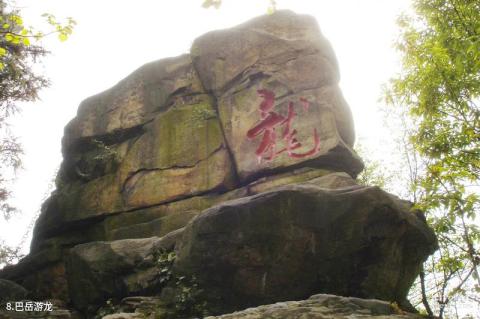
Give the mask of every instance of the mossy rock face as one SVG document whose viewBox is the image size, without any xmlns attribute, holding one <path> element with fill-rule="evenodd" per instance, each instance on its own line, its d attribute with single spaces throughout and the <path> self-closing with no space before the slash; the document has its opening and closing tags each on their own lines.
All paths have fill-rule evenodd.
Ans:
<svg viewBox="0 0 480 319">
<path fill-rule="evenodd" d="M 232 29 L 209 33 L 194 41 L 191 54 L 148 63 L 132 73 L 113 87 L 82 102 L 75 117 L 66 127 L 62 145 L 64 160 L 56 180 L 57 190 L 45 204 L 35 230 L 34 247 L 42 247 L 42 241 L 54 237 L 62 237 L 61 242 L 72 236 L 61 233 L 68 230 L 96 227 L 95 234 L 84 237 L 83 241 L 137 237 L 144 231 L 149 234 L 162 235 L 166 231 L 182 226 L 201 210 L 185 209 L 185 216 L 172 215 L 166 219 L 161 216 L 148 220 L 148 224 L 132 228 L 118 227 L 116 234 L 110 233 L 109 221 L 104 224 L 104 235 L 97 225 L 110 217 L 146 209 L 201 196 L 220 197 L 233 191 L 254 194 L 277 185 L 295 182 L 295 178 L 285 177 L 292 172 L 305 167 L 348 172 L 353 177 L 363 166 L 351 148 L 354 139 L 353 124 L 348 105 L 343 98 L 337 84 L 339 79 L 337 62 L 331 46 L 321 33 L 313 18 L 288 11 L 281 11 L 269 16 L 263 16 Z M 295 152 L 303 154 L 314 147 L 315 130 L 322 146 L 312 156 L 298 157 L 288 151 L 270 161 L 260 160 L 255 153 L 262 138 L 261 134 L 251 139 L 246 136 L 248 130 L 260 121 L 259 105 L 262 101 L 257 92 L 261 88 L 270 89 L 277 98 L 271 111 L 287 117 L 289 102 L 295 102 L 295 117 L 290 128 L 297 131 L 295 137 L 303 146 Z M 287 142 L 279 136 L 286 129 L 284 121 L 277 129 L 279 151 Z M 277 181 L 246 186 L 274 175 L 282 176 Z M 309 107 L 301 108 L 301 98 L 309 100 Z M 140 215 L 135 225 L 144 223 Z"/>
<path fill-rule="evenodd" d="M 32 242 L 31 252 L 48 249 L 56 249 L 62 247 L 72 247 L 78 244 L 92 241 L 107 240 L 115 240 L 131 238 L 142 238 L 156 236 L 162 236 L 172 231 L 183 227 L 192 219 L 202 211 L 224 201 L 243 197 L 264 192 L 285 185 L 309 181 L 314 182 L 318 177 L 327 176 L 337 185 L 347 185 L 351 180 L 346 173 L 342 180 L 338 176 L 332 177 L 331 171 L 311 168 L 301 168 L 289 172 L 261 178 L 243 187 L 221 194 L 215 193 L 192 197 L 143 209 L 118 213 L 109 215 L 99 221 L 92 220 L 90 224 L 81 228 L 77 227 L 77 223 L 86 223 L 80 219 L 76 218 L 65 220 L 73 215 L 59 214 L 58 195 L 54 195 L 45 203 L 44 212 L 37 221 L 34 235 L 36 240 Z M 51 236 L 60 233 L 59 235 Z"/>
<path fill-rule="evenodd" d="M 80 105 L 76 117 L 67 125 L 63 142 L 64 152 L 70 152 L 83 144 L 86 140 L 97 137 L 112 138 L 121 138 L 121 133 L 142 125 L 151 120 L 159 110 L 163 110 L 169 107 L 177 96 L 198 94 L 203 92 L 202 85 L 192 65 L 189 54 L 177 57 L 164 59 L 146 64 L 108 90 L 84 100 Z"/>
<path fill-rule="evenodd" d="M 58 210 L 62 212 L 63 222 L 69 222 L 121 211 L 161 204 L 167 201 L 192 196 L 215 189 L 230 189 L 235 185 L 233 168 L 223 138 L 219 121 L 208 96 L 198 96 L 192 105 L 179 104 L 160 114 L 144 129 L 145 133 L 130 143 L 118 158 L 117 170 L 108 174 L 84 182 L 78 181 L 66 183 L 57 192 Z"/>
<path fill-rule="evenodd" d="M 71 224 L 79 223 L 104 216 L 134 209 L 139 209 L 194 196 L 211 191 L 226 191 L 235 187 L 235 173 L 223 137 L 220 125 L 210 97 L 202 94 L 190 98 L 175 100 L 168 110 L 161 112 L 147 125 L 142 130 L 141 135 L 119 144 L 107 145 L 103 143 L 92 150 L 82 153 L 81 160 L 63 166 L 63 172 L 59 177 L 57 190 L 45 204 L 35 230 L 36 234 L 43 238 L 42 233 L 50 232 Z M 81 163 L 91 163 L 84 167 L 80 177 L 78 170 Z M 98 170 L 99 165 L 105 170 Z"/>
<path fill-rule="evenodd" d="M 213 189 L 224 189 L 233 188 L 235 182 L 233 168 L 223 138 L 219 121 L 210 99 L 206 96 L 199 100 L 196 104 L 174 107 L 159 116 L 150 126 L 147 133 L 134 143 L 119 170 L 119 174 L 124 182 L 122 186 L 122 196 L 127 209 L 131 208 L 149 206 L 179 198 L 197 195 Z"/>
<path fill-rule="evenodd" d="M 404 303 L 410 286 L 418 274 L 421 264 L 436 249 L 436 238 L 423 219 L 410 211 L 406 203 L 374 187 L 357 186 L 351 181 L 351 186 L 336 188 L 325 187 L 333 181 L 323 177 L 311 183 L 288 186 L 254 196 L 226 202 L 207 210 L 196 218 L 186 227 L 182 239 L 177 243 L 175 269 L 178 273 L 197 277 L 209 300 L 209 304 L 226 312 L 277 301 L 303 299 L 314 293 L 328 293 L 366 298 L 373 298 Z"/>
</svg>

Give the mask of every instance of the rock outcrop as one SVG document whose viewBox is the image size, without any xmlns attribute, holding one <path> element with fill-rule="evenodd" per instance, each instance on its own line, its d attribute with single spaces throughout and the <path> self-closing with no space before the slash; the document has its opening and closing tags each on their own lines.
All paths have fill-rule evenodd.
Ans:
<svg viewBox="0 0 480 319">
<path fill-rule="evenodd" d="M 8 280 L 0 279 L 0 303 L 9 302 L 7 301 L 13 300 L 17 300 L 26 299 L 28 295 L 28 291 L 26 289 L 19 285 L 13 282 Z"/>
<path fill-rule="evenodd" d="M 423 246 L 418 243 L 435 243 L 434 235 L 425 226 L 425 222 L 410 210 L 410 206 L 375 187 L 364 187 L 356 185 L 331 189 L 323 180 L 332 177 L 328 175 L 303 184 L 290 185 L 254 196 L 226 202 L 205 211 L 186 226 L 183 236 L 177 242 L 175 249 L 176 254 L 175 271 L 183 275 L 195 276 L 201 286 L 209 291 L 207 298 L 209 303 L 221 306 L 220 313 L 285 300 L 297 300 L 318 292 L 395 301 L 406 306 L 406 296 L 417 274 L 425 256 L 431 253 L 432 246 Z"/>
<path fill-rule="evenodd" d="M 381 299 L 407 306 L 406 295 L 423 261 L 436 249 L 436 238 L 420 213 L 412 210 L 410 204 L 377 188 L 357 185 L 355 178 L 364 166 L 352 148 L 355 139 L 352 116 L 338 86 L 339 72 L 335 54 L 312 17 L 279 10 L 274 14 L 257 18 L 231 29 L 210 32 L 194 41 L 190 54 L 148 63 L 110 89 L 82 102 L 75 118 L 66 126 L 62 146 L 64 159 L 56 181 L 57 189 L 45 203 L 35 226 L 30 254 L 17 265 L 3 269 L 0 276 L 23 286 L 37 299 L 58 299 L 92 317 L 100 314 L 106 302 L 110 305 L 135 296 L 152 296 L 165 318 L 186 318 L 191 315 L 222 314 L 252 306 L 305 298 L 320 293 Z"/>
<path fill-rule="evenodd" d="M 251 308 L 238 312 L 215 317 L 208 317 L 205 319 L 260 319 L 264 318 L 275 319 L 301 319 L 305 318 L 328 319 L 336 319 L 359 318 L 368 319 L 372 318 L 399 319 L 420 319 L 422 316 L 404 312 L 394 305 L 378 300 L 341 297 L 332 295 L 318 294 L 311 297 L 303 301 L 294 301 L 278 303 L 255 308 Z"/>
</svg>

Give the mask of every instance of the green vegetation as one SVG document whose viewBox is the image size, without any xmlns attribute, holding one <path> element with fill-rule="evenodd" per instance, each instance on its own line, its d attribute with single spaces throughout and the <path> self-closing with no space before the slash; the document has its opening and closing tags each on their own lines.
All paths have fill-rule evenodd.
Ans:
<svg viewBox="0 0 480 319">
<path fill-rule="evenodd" d="M 359 184 L 367 186 L 377 186 L 384 189 L 387 188 L 392 181 L 393 177 L 390 172 L 385 169 L 385 165 L 379 161 L 370 159 L 367 152 L 362 145 L 357 142 L 355 146 L 355 150 L 359 156 L 363 159 L 365 167 L 363 171 L 358 175 L 356 180 Z"/>
<path fill-rule="evenodd" d="M 13 2 L 6 0 L 0 0 L 0 218 L 8 219 L 16 210 L 9 203 L 10 192 L 8 183 L 13 179 L 15 171 L 21 167 L 22 148 L 15 135 L 9 128 L 9 118 L 19 111 L 18 102 L 29 102 L 37 100 L 39 91 L 48 86 L 49 82 L 43 75 L 36 72 L 33 67 L 49 52 L 38 42 L 44 37 L 50 34 L 56 34 L 60 41 L 65 41 L 72 32 L 75 22 L 72 18 L 68 18 L 65 24 L 60 23 L 51 13 L 43 15 L 51 31 L 45 33 L 28 26 L 24 21 L 20 11 L 14 7 Z M 12 254 L 15 250 L 0 244 L 0 267 L 12 261 Z"/>
<path fill-rule="evenodd" d="M 156 260 L 159 268 L 159 277 L 163 287 L 164 286 L 168 285 L 169 289 L 173 289 L 172 299 L 163 307 L 157 311 L 160 314 L 165 318 L 182 318 L 203 317 L 209 314 L 206 312 L 207 306 L 206 302 L 202 298 L 203 290 L 200 288 L 196 278 L 191 276 L 180 276 L 172 273 L 173 264 L 176 258 L 176 254 L 172 252 L 163 251 Z"/>
<path fill-rule="evenodd" d="M 174 274 L 172 269 L 177 255 L 172 251 L 160 249 L 154 256 L 157 272 L 156 281 L 156 300 L 146 304 L 133 306 L 118 300 L 108 299 L 103 306 L 96 310 L 94 317 L 99 319 L 107 315 L 122 312 L 135 312 L 143 314 L 147 318 L 171 319 L 180 318 L 202 318 L 208 315 L 207 310 L 207 304 L 203 297 L 203 292 L 194 276 L 181 276 Z M 164 288 L 167 292 L 163 293 Z"/>
<path fill-rule="evenodd" d="M 385 93 L 385 102 L 406 114 L 411 124 L 407 133 L 407 141 L 412 147 L 405 154 L 409 160 L 410 181 L 409 190 L 417 206 L 426 212 L 428 220 L 438 235 L 440 250 L 424 264 L 424 271 L 420 277 L 418 299 L 423 305 L 428 315 L 443 318 L 461 308 L 461 302 L 480 303 L 480 280 L 479 275 L 480 253 L 480 230 L 478 226 L 480 162 L 480 2 L 472 0 L 413 0 L 414 14 L 401 16 L 398 21 L 401 34 L 396 46 L 402 57 L 402 72 L 390 82 Z"/>
</svg>

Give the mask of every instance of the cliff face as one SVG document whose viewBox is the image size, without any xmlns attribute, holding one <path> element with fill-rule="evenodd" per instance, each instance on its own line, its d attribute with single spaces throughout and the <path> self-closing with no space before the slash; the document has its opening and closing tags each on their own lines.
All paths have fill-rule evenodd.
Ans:
<svg viewBox="0 0 480 319">
<path fill-rule="evenodd" d="M 74 119 L 67 125 L 62 143 L 64 160 L 57 178 L 57 189 L 45 203 L 35 227 L 30 254 L 16 266 L 3 269 L 0 276 L 23 285 L 37 298 L 55 298 L 71 304 L 84 312 L 92 313 L 107 300 L 137 295 L 160 295 L 167 310 L 181 292 L 178 277 L 197 288 L 199 298 L 210 313 L 218 314 L 255 305 L 305 298 L 317 292 L 381 299 L 403 303 L 422 262 L 435 249 L 436 239 L 419 212 L 410 212 L 411 205 L 376 188 L 359 186 L 354 179 L 364 166 L 353 150 L 354 130 L 350 110 L 338 87 L 339 72 L 334 52 L 312 17 L 281 11 L 272 15 L 259 17 L 232 29 L 211 32 L 194 41 L 190 54 L 148 63 L 110 89 L 82 102 Z"/>
</svg>

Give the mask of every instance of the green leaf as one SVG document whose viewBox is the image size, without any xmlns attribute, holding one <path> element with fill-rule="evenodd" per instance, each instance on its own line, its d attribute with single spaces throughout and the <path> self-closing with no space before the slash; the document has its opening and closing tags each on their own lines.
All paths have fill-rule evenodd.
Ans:
<svg viewBox="0 0 480 319">
<path fill-rule="evenodd" d="M 23 20 L 20 16 L 16 15 L 12 15 L 10 18 L 10 20 L 14 23 L 19 26 L 22 26 L 23 24 Z"/>
<path fill-rule="evenodd" d="M 400 32 L 396 46 L 402 62 L 400 73 L 390 81 L 384 94 L 383 102 L 405 113 L 407 122 L 415 123 L 410 131 L 405 133 L 402 139 L 415 148 L 415 157 L 421 165 L 419 170 L 414 170 L 416 179 L 415 185 L 421 196 L 418 206 L 426 210 L 429 221 L 439 236 L 440 253 L 434 256 L 434 269 L 429 271 L 439 279 L 435 286 L 426 281 L 431 296 L 445 295 L 449 296 L 468 295 L 473 282 L 478 280 L 471 276 L 463 286 L 454 289 L 458 284 L 455 280 L 466 277 L 465 269 L 476 262 L 480 251 L 478 235 L 474 227 L 480 207 L 478 188 L 480 181 L 480 114 L 479 110 L 480 80 L 480 43 L 479 33 L 480 9 L 478 1 L 443 0 L 414 0 L 409 14 L 402 14 L 397 22 Z M 446 287 L 441 292 L 438 287 Z M 433 304 L 436 300 L 428 300 Z M 401 126 L 400 134 L 404 133 Z"/>
<path fill-rule="evenodd" d="M 64 42 L 65 41 L 68 39 L 68 35 L 64 33 L 59 33 L 58 37 L 60 41 Z"/>
</svg>

